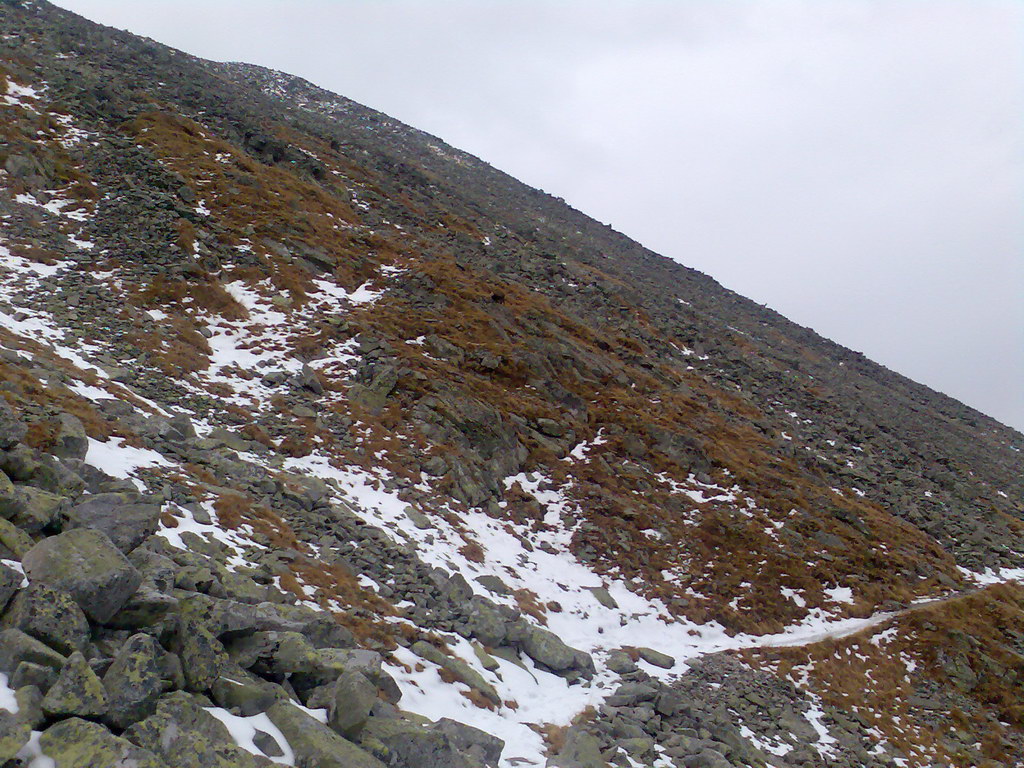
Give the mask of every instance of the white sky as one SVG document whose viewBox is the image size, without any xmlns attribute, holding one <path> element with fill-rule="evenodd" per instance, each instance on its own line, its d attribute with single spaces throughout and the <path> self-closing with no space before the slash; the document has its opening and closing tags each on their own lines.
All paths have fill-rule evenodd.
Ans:
<svg viewBox="0 0 1024 768">
<path fill-rule="evenodd" d="M 1013 0 L 618 0 L 415 1 L 411 0 L 57 0 L 60 6 L 208 58 L 258 63 L 298 75 L 441 137 L 671 257 L 867 356 L 1019 428 L 1024 428 L 1024 35 L 1024 4 Z"/>
</svg>

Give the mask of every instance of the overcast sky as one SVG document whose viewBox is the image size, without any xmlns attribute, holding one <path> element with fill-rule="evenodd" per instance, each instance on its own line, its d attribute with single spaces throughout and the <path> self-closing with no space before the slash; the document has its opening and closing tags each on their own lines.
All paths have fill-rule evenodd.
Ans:
<svg viewBox="0 0 1024 768">
<path fill-rule="evenodd" d="M 102 23 L 125 28 L 206 58 L 252 62 L 291 72 L 421 128 L 554 195 L 673 259 L 708 273 L 726 285 L 855 350 L 1021 429 L 1024 425 L 1024 4 L 1013 0 L 768 0 L 474 1 L 352 0 L 58 0 L 58 4 Z"/>
</svg>

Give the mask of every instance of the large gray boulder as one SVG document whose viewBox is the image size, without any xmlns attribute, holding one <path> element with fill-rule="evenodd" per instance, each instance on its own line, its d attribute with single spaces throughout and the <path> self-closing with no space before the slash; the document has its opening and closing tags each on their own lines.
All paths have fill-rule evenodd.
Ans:
<svg viewBox="0 0 1024 768">
<path fill-rule="evenodd" d="M 137 768 L 168 768 L 177 762 L 165 763 L 157 758 L 153 753 L 114 735 L 101 725 L 78 718 L 70 718 L 59 722 L 46 730 L 40 737 L 39 743 L 43 753 L 54 761 L 56 768 Z"/>
<path fill-rule="evenodd" d="M 13 673 L 22 662 L 28 662 L 53 669 L 58 670 L 62 668 L 66 659 L 61 654 L 20 630 L 11 628 L 0 631 L 0 671 L 9 675 Z"/>
<path fill-rule="evenodd" d="M 100 624 L 108 621 L 135 591 L 141 582 L 141 576 L 104 532 L 84 528 L 68 531 L 42 540 L 23 556 L 23 565 L 30 582 L 45 584 L 68 592 L 89 617 Z"/>
<path fill-rule="evenodd" d="M 290 703 L 280 702 L 269 708 L 266 713 L 288 741 L 296 756 L 297 765 L 321 768 L 385 768 L 384 764 L 367 752 L 337 734 L 327 726 Z"/>
<path fill-rule="evenodd" d="M 166 653 L 152 636 L 136 633 L 121 646 L 103 677 L 103 683 L 109 703 L 103 720 L 117 729 L 123 729 L 151 715 L 164 688 L 161 659 Z"/>
<path fill-rule="evenodd" d="M 13 758 L 27 742 L 31 734 L 31 726 L 17 715 L 5 710 L 0 710 L 0 765 Z"/>
<path fill-rule="evenodd" d="M 97 717 L 107 710 L 107 697 L 103 686 L 81 653 L 76 651 L 68 659 L 61 671 L 57 680 L 44 697 L 41 704 L 42 710 L 48 717 L 57 718 L 76 716 L 88 718 Z"/>
<path fill-rule="evenodd" d="M 27 426 L 17 418 L 8 404 L 1 396 L 0 398 L 0 450 L 9 450 L 18 444 L 25 436 L 27 432 Z"/>
<path fill-rule="evenodd" d="M 58 418 L 57 433 L 51 452 L 58 457 L 83 460 L 86 456 L 89 446 L 87 434 L 81 421 L 71 413 L 61 413 Z"/>
<path fill-rule="evenodd" d="M 563 671 L 573 667 L 576 660 L 576 651 L 564 643 L 553 633 L 545 629 L 535 627 L 531 627 L 522 643 L 522 649 L 533 660 L 556 672 Z"/>
<path fill-rule="evenodd" d="M 0 623 L 4 628 L 16 628 L 41 641 L 63 654 L 83 649 L 90 639 L 90 628 L 85 614 L 68 592 L 42 584 L 31 584 L 16 594 Z"/>
<path fill-rule="evenodd" d="M 307 705 L 311 708 L 327 708 L 328 724 L 336 731 L 347 738 L 354 736 L 365 724 L 374 705 L 378 701 L 377 688 L 362 673 L 354 671 L 344 671 L 334 683 L 315 690 L 308 698 Z"/>
<path fill-rule="evenodd" d="M 138 494 L 120 493 L 101 493 L 81 498 L 77 504 L 61 513 L 63 530 L 86 528 L 99 530 L 105 533 L 122 552 L 130 552 L 156 531 L 159 525 L 160 505 L 142 501 Z"/>
<path fill-rule="evenodd" d="M 204 709 L 200 701 L 185 692 L 177 691 L 163 697 L 157 704 L 154 714 L 128 728 L 124 733 L 125 737 L 135 744 L 149 750 L 175 768 L 258 768 L 256 757 L 236 745 L 225 725 Z"/>
<path fill-rule="evenodd" d="M 449 735 L 433 726 L 424 725 L 401 719 L 371 718 L 358 736 L 358 743 L 375 756 L 393 768 L 475 768 L 474 764 L 455 745 Z"/>
</svg>

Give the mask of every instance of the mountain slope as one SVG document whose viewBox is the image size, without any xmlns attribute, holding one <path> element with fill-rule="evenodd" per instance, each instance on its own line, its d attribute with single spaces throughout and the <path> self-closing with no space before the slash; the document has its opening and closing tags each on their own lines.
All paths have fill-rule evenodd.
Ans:
<svg viewBox="0 0 1024 768">
<path fill-rule="evenodd" d="M 0 513 L 10 586 L 0 661 L 21 716 L 41 736 L 13 749 L 57 757 L 58 743 L 150 750 L 154 766 L 180 754 L 150 736 L 173 721 L 208 756 L 219 742 L 235 761 L 381 760 L 393 765 L 453 764 L 666 765 L 1008 765 L 1023 758 L 1020 697 L 1024 504 L 1020 433 L 797 326 L 428 135 L 291 76 L 248 65 L 205 62 L 38 2 L 0 3 L 0 270 L 0 378 L 4 400 Z M 107 612 L 90 613 L 96 591 L 75 574 L 55 576 L 40 563 L 73 543 L 97 569 L 123 551 L 138 582 Z M 54 700 L 101 677 L 110 707 L 129 695 L 116 673 L 143 654 L 159 667 L 148 693 L 117 716 Z M 87 624 L 71 643 L 25 617 L 45 604 L 44 588 L 71 595 L 57 626 Z M 82 543 L 82 529 L 102 530 L 102 544 Z M 53 700 L 31 707 L 32 687 Z"/>
</svg>

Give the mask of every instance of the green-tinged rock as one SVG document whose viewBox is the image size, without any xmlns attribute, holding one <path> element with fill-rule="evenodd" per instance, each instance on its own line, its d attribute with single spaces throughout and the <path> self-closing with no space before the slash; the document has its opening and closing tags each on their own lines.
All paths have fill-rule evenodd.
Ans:
<svg viewBox="0 0 1024 768">
<path fill-rule="evenodd" d="M 474 654 L 485 670 L 493 672 L 500 669 L 500 665 L 496 659 L 485 651 L 479 644 L 473 642 L 472 646 Z"/>
<path fill-rule="evenodd" d="M 10 676 L 9 685 L 13 688 L 18 689 L 25 686 L 33 686 L 45 693 L 56 681 L 59 671 L 52 668 L 28 661 L 21 661 Z"/>
<path fill-rule="evenodd" d="M 192 695 L 179 691 L 164 696 L 158 703 L 154 714 L 128 728 L 124 733 L 125 737 L 135 744 L 151 751 L 173 768 L 259 768 L 255 758 L 236 744 L 225 726 L 203 708 L 203 704 Z"/>
<path fill-rule="evenodd" d="M 51 449 L 53 454 L 59 457 L 83 460 L 87 455 L 89 444 L 85 429 L 81 421 L 75 416 L 69 413 L 61 413 L 58 417 L 58 429 L 54 444 Z"/>
<path fill-rule="evenodd" d="M 602 756 L 600 739 L 590 733 L 574 727 L 569 729 L 566 736 L 564 745 L 558 755 L 548 761 L 549 766 L 561 768 L 607 768 L 608 764 Z"/>
<path fill-rule="evenodd" d="M 187 689 L 196 692 L 202 692 L 208 689 L 222 674 L 228 659 L 224 646 L 200 623 L 184 617 L 179 626 L 177 644 L 177 653 L 181 660 Z"/>
<path fill-rule="evenodd" d="M 501 705 L 501 699 L 494 687 L 489 683 L 475 670 L 463 660 L 446 655 L 434 646 L 424 641 L 418 641 L 411 646 L 412 652 L 421 657 L 436 664 L 446 670 L 456 680 L 465 684 L 481 693 L 490 701 L 496 705 Z"/>
<path fill-rule="evenodd" d="M 42 540 L 24 555 L 23 564 L 30 582 L 42 583 L 68 592 L 90 618 L 99 623 L 107 621 L 120 609 L 141 583 L 141 576 L 104 533 L 90 529 L 75 529 Z"/>
<path fill-rule="evenodd" d="M 177 763 L 166 763 L 157 758 L 152 752 L 141 748 L 125 739 L 114 736 L 102 725 L 77 718 L 70 718 L 57 723 L 46 730 L 40 737 L 39 744 L 44 754 L 55 762 L 55 768 L 130 768 L 166 768 Z"/>
<path fill-rule="evenodd" d="M 29 739 L 31 732 L 31 726 L 16 715 L 6 710 L 0 709 L 0 764 L 13 758 Z"/>
<path fill-rule="evenodd" d="M 297 632 L 301 634 L 316 648 L 339 648 L 344 649 L 355 648 L 356 644 L 351 633 L 336 622 L 330 614 L 301 605 L 291 605 L 266 602 L 256 605 L 256 628 L 262 631 Z"/>
<path fill-rule="evenodd" d="M 137 493 L 101 493 L 80 498 L 79 502 L 61 514 L 63 529 L 88 528 L 103 531 L 121 551 L 127 553 L 134 549 L 157 530 L 159 523 L 160 505 L 142 501 Z"/>
<path fill-rule="evenodd" d="M 214 636 L 229 638 L 245 636 L 254 632 L 257 627 L 256 610 L 254 606 L 237 601 L 220 599 L 201 594 L 195 594 L 179 600 L 178 614 L 202 625 Z"/>
<path fill-rule="evenodd" d="M 7 519 L 0 519 L 0 544 L 20 561 L 28 551 L 34 546 L 34 542 L 30 536 Z"/>
<path fill-rule="evenodd" d="M 384 764 L 370 754 L 338 735 L 330 728 L 290 703 L 282 702 L 269 707 L 266 714 L 282 733 L 289 743 L 296 756 L 298 765 L 320 768 L 385 768 Z"/>
<path fill-rule="evenodd" d="M 27 432 L 27 426 L 16 416 L 8 403 L 0 396 L 0 450 L 8 450 L 14 448 L 25 436 Z"/>
<path fill-rule="evenodd" d="M 669 669 L 675 665 L 675 658 L 667 654 L 645 647 L 639 647 L 635 650 L 639 653 L 640 658 L 649 663 L 660 668 Z"/>
<path fill-rule="evenodd" d="M 10 600 L 21 586 L 24 578 L 20 572 L 4 564 L 0 564 L 0 613 L 5 608 Z"/>
<path fill-rule="evenodd" d="M 268 596 L 268 586 L 260 584 L 245 574 L 232 571 L 228 571 L 221 575 L 220 581 L 224 594 L 228 597 L 241 603 L 251 604 L 255 605 L 266 601 Z"/>
<path fill-rule="evenodd" d="M 244 670 L 239 669 L 229 670 L 210 687 L 210 696 L 217 705 L 223 708 L 238 712 L 243 716 L 251 716 L 265 711 L 271 706 L 279 701 L 288 701 L 288 696 L 284 689 Z"/>
<path fill-rule="evenodd" d="M 90 637 L 90 628 L 84 612 L 68 593 L 43 584 L 31 584 L 16 594 L 2 620 L 0 626 L 19 629 L 63 654 L 68 654 L 84 648 Z"/>
<path fill-rule="evenodd" d="M 123 729 L 153 713 L 156 703 L 164 689 L 161 667 L 161 658 L 167 654 L 152 637 L 144 634 L 136 634 L 128 639 L 119 650 L 103 677 L 103 685 L 106 691 L 109 704 L 103 720 L 117 729 Z"/>
<path fill-rule="evenodd" d="M 347 738 L 354 736 L 365 724 L 374 705 L 378 700 L 376 687 L 362 673 L 353 671 L 344 671 L 335 682 L 318 690 L 319 696 L 311 696 L 307 704 L 314 708 L 325 706 L 328 712 L 328 724 L 336 731 Z"/>
<path fill-rule="evenodd" d="M 26 685 L 16 688 L 15 697 L 18 709 L 17 716 L 19 720 L 28 724 L 33 730 L 37 729 L 44 723 L 46 718 L 41 705 L 44 693 L 37 687 L 30 685 Z"/>
<path fill-rule="evenodd" d="M 494 609 L 486 604 L 474 602 L 469 605 L 468 623 L 470 634 L 486 646 L 495 647 L 500 645 L 504 642 L 507 632 L 505 619 Z"/>
<path fill-rule="evenodd" d="M 9 518 L 19 511 L 23 503 L 22 497 L 18 490 L 6 473 L 0 471 L 0 517 L 5 518 Z"/>
<path fill-rule="evenodd" d="M 573 666 L 576 659 L 576 652 L 564 643 L 553 632 L 537 627 L 531 627 L 522 644 L 523 651 L 533 660 L 556 672 L 566 670 Z"/>
<path fill-rule="evenodd" d="M 19 664 L 26 661 L 58 670 L 64 666 L 65 657 L 34 638 L 17 629 L 6 629 L 0 632 L 0 672 L 10 674 L 17 668 Z"/>
<path fill-rule="evenodd" d="M 69 503 L 67 498 L 59 494 L 30 486 L 23 486 L 18 489 L 22 504 L 19 509 L 9 516 L 11 522 L 29 534 L 37 534 L 55 521 L 61 512 Z"/>
<path fill-rule="evenodd" d="M 107 623 L 110 627 L 118 629 L 138 629 L 154 625 L 162 620 L 179 606 L 179 602 L 176 598 L 161 591 L 149 580 L 142 582 L 136 591 Z"/>
<path fill-rule="evenodd" d="M 95 717 L 105 713 L 107 706 L 107 698 L 103 685 L 81 653 L 76 650 L 68 659 L 61 671 L 57 680 L 44 697 L 41 706 L 48 717 Z"/>
<path fill-rule="evenodd" d="M 471 768 L 471 763 L 458 749 L 447 734 L 433 726 L 399 719 L 371 718 L 357 737 L 357 743 L 392 768 Z"/>
</svg>

